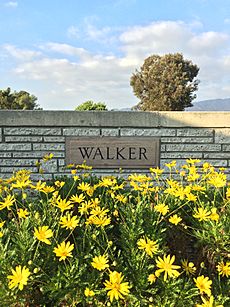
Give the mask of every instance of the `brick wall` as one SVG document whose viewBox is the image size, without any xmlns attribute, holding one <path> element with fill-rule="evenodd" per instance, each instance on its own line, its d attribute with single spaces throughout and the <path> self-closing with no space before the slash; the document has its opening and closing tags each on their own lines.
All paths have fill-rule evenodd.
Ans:
<svg viewBox="0 0 230 307">
<path fill-rule="evenodd" d="M 163 168 L 165 163 L 177 159 L 178 164 L 183 164 L 187 158 L 198 158 L 209 162 L 218 167 L 226 167 L 230 173 L 230 113 L 226 112 L 87 112 L 65 111 L 0 111 L 0 177 L 9 177 L 13 172 L 23 168 L 32 171 L 34 179 L 40 179 L 41 177 L 36 166 L 36 161 L 40 159 L 45 155 L 49 153 L 54 153 L 54 158 L 45 165 L 43 178 L 50 179 L 59 174 L 66 174 L 65 163 L 65 136 L 147 136 L 160 137 L 161 142 L 160 163 Z M 103 173 L 109 173 L 114 171 L 108 170 L 102 170 Z"/>
</svg>

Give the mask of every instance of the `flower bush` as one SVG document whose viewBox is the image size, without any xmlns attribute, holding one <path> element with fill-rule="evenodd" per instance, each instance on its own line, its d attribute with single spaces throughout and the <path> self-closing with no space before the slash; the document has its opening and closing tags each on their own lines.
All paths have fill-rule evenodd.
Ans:
<svg viewBox="0 0 230 307">
<path fill-rule="evenodd" d="M 208 163 L 190 159 L 178 170 L 175 161 L 166 164 L 167 174 L 160 168 L 150 168 L 150 174 L 130 174 L 127 179 L 112 176 L 98 177 L 91 174 L 86 165 L 73 167 L 71 177 L 64 177 L 52 182 L 32 182 L 29 171 L 20 170 L 8 179 L 0 179 L 0 306 L 128 306 L 171 307 L 190 306 L 205 307 L 230 306 L 229 292 L 230 262 L 230 205 L 230 188 L 223 169 L 216 169 Z"/>
</svg>

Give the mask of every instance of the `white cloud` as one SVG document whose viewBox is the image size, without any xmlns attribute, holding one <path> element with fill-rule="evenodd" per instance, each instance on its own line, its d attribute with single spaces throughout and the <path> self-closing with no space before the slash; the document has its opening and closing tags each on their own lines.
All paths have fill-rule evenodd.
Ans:
<svg viewBox="0 0 230 307">
<path fill-rule="evenodd" d="M 122 57 L 114 54 L 94 53 L 83 48 L 79 48 L 73 45 L 50 42 L 40 46 L 37 50 L 23 50 L 10 45 L 3 46 L 9 55 L 17 60 L 14 72 L 18 78 L 22 79 L 35 88 L 35 92 L 44 108 L 49 109 L 73 109 L 77 104 L 90 99 L 97 101 L 104 101 L 111 108 L 121 108 L 133 106 L 137 101 L 129 84 L 130 77 L 135 70 L 141 66 L 145 58 L 151 54 L 161 54 L 179 52 L 183 53 L 186 59 L 190 59 L 200 67 L 200 72 L 198 77 L 201 81 L 197 97 L 201 100 L 205 99 L 230 97 L 230 77 L 229 73 L 230 67 L 230 36 L 221 32 L 205 32 L 201 24 L 170 21 L 161 21 L 142 26 L 131 27 L 125 30 L 116 38 L 119 43 L 119 47 L 122 52 Z M 100 31 L 90 27 L 91 33 L 88 37 L 96 40 L 103 37 L 109 38 L 110 32 L 114 34 L 113 29 L 105 28 Z"/>
<path fill-rule="evenodd" d="M 4 50 L 10 55 L 15 58 L 19 60 L 26 61 L 27 61 L 40 56 L 41 54 L 41 52 L 32 50 L 16 48 L 15 46 L 8 44 L 4 45 L 3 46 L 3 50 Z"/>
<path fill-rule="evenodd" d="M 8 1 L 10 2 L 6 2 L 5 5 L 7 7 L 16 8 L 18 6 L 18 2 L 14 1 Z"/>
</svg>

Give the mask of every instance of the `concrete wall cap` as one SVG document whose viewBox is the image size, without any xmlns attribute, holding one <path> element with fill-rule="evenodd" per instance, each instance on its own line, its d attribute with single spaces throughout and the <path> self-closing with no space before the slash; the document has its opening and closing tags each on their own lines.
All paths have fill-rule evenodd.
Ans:
<svg viewBox="0 0 230 307">
<path fill-rule="evenodd" d="M 175 111 L 167 112 L 146 112 L 124 111 L 54 111 L 46 110 L 42 111 L 38 110 L 34 111 L 14 110 L 0 110 L 0 126 L 5 127 L 23 126 L 52 127 L 72 127 L 76 126 L 87 127 L 143 127 L 147 128 L 162 127 L 195 127 L 206 128 L 230 127 L 230 112 L 173 112 Z"/>
</svg>

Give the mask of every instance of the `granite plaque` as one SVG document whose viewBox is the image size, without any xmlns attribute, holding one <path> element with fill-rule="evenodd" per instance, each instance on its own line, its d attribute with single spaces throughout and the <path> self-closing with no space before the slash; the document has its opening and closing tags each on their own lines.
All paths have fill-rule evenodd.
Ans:
<svg viewBox="0 0 230 307">
<path fill-rule="evenodd" d="M 103 168 L 149 169 L 151 167 L 155 167 L 159 166 L 160 146 L 160 139 L 152 137 L 74 137 L 66 137 L 66 164 L 81 164 L 85 161 L 87 165 L 91 166 L 96 169 Z"/>
</svg>

